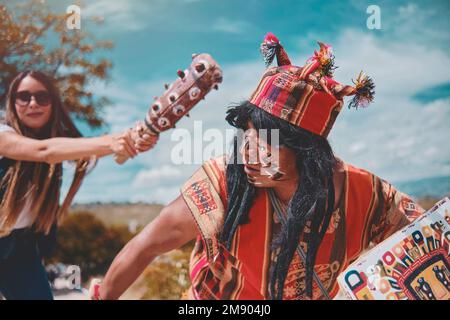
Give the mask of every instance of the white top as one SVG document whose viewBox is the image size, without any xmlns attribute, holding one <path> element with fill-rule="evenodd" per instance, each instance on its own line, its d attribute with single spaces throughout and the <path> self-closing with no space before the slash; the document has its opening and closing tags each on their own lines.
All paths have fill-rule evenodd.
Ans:
<svg viewBox="0 0 450 320">
<path fill-rule="evenodd" d="M 19 229 L 29 227 L 32 225 L 32 221 L 30 212 L 31 204 L 28 200 L 21 212 L 13 228 L 14 229 Z M 3 124 L 0 124 L 0 132 L 15 132 L 15 130 L 7 125 Z M 2 154 L 1 156 L 0 154 L 0 159 L 3 158 Z"/>
<path fill-rule="evenodd" d="M 15 132 L 15 130 L 11 127 L 5 124 L 0 123 L 0 132 L 6 132 L 10 131 Z M 2 158 L 1 154 L 0 157 L 1 158 Z"/>
</svg>

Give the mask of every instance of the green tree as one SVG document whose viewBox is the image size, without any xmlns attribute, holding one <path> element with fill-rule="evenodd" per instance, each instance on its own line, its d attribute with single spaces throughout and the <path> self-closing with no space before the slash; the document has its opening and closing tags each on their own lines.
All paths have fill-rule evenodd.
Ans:
<svg viewBox="0 0 450 320">
<path fill-rule="evenodd" d="M 107 227 L 104 223 L 89 212 L 78 212 L 68 215 L 58 230 L 58 243 L 54 255 L 48 262 L 61 262 L 67 264 L 72 264 L 80 266 L 82 272 L 83 280 L 87 281 L 91 276 L 104 275 L 115 257 L 123 247 L 134 235 L 128 231 L 127 226 L 115 226 Z"/>
<path fill-rule="evenodd" d="M 4 103 L 7 87 L 12 78 L 19 72 L 30 69 L 40 70 L 54 76 L 61 91 L 63 100 L 67 108 L 75 117 L 93 127 L 98 127 L 104 124 L 101 111 L 109 102 L 106 97 L 95 97 L 89 86 L 93 81 L 103 81 L 108 78 L 112 65 L 109 60 L 99 57 L 98 51 L 104 49 L 111 49 L 113 45 L 111 41 L 99 41 L 89 34 L 81 30 L 67 30 L 66 21 L 69 16 L 65 13 L 52 13 L 44 1 L 30 0 L 16 6 L 0 4 L 0 104 Z M 101 19 L 93 18 L 94 22 L 100 23 Z"/>
</svg>

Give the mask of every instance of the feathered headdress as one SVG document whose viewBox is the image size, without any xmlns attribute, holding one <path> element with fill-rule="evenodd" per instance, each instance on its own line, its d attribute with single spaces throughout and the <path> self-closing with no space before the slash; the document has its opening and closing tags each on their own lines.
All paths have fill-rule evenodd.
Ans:
<svg viewBox="0 0 450 320">
<path fill-rule="evenodd" d="M 250 102 L 275 116 L 286 120 L 295 125 L 320 135 L 327 136 L 335 120 L 342 108 L 344 96 L 354 96 L 349 104 L 349 108 L 365 107 L 374 100 L 375 86 L 372 79 L 361 71 L 357 78 L 353 81 L 353 85 L 343 85 L 333 79 L 333 73 L 336 68 L 333 50 L 330 45 L 318 41 L 319 50 L 314 51 L 314 55 L 307 60 L 303 67 L 293 66 L 286 52 L 277 37 L 271 33 L 267 33 L 260 47 L 266 66 L 270 66 L 276 56 L 278 67 L 269 68 L 262 78 L 257 88 L 250 98 Z"/>
</svg>

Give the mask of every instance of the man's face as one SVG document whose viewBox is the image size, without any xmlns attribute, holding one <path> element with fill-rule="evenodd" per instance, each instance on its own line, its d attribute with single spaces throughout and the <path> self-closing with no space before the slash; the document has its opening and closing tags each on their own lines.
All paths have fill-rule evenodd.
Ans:
<svg viewBox="0 0 450 320">
<path fill-rule="evenodd" d="M 284 146 L 272 146 L 268 144 L 264 137 L 260 135 L 251 122 L 249 122 L 240 151 L 244 166 L 244 170 L 248 177 L 248 181 L 256 187 L 272 188 L 284 183 L 287 181 L 298 180 L 298 173 L 296 163 L 296 157 L 294 151 Z"/>
</svg>

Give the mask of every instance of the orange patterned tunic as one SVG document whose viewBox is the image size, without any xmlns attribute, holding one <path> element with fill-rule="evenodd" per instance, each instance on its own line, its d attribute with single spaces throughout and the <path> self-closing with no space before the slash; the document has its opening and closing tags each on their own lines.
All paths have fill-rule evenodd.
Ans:
<svg viewBox="0 0 450 320">
<path fill-rule="evenodd" d="M 218 240 L 223 225 L 227 201 L 226 174 L 226 157 L 222 156 L 205 162 L 183 186 L 180 192 L 191 211 L 199 229 L 199 234 L 190 260 L 190 273 L 192 285 L 187 296 L 192 299 L 268 299 L 269 267 L 274 258 L 270 248 L 275 222 L 273 209 L 266 189 L 259 187 L 254 204 L 249 212 L 250 223 L 239 226 L 234 236 L 231 249 L 227 250 Z M 364 251 L 374 244 L 378 243 L 418 217 L 424 210 L 416 204 L 406 195 L 394 189 L 393 185 L 366 171 L 344 163 L 345 173 L 344 189 L 338 209 L 333 214 L 329 227 L 319 248 L 316 260 L 315 271 L 332 298 L 340 291 L 336 279 L 339 274 Z M 305 267 L 299 255 L 295 253 L 288 272 L 283 295 L 283 299 L 306 299 L 305 288 Z M 324 298 L 316 283 L 313 281 L 313 299 L 320 299 Z M 305 239 L 308 235 L 308 227 L 300 240 L 300 244 L 306 252 Z"/>
</svg>

